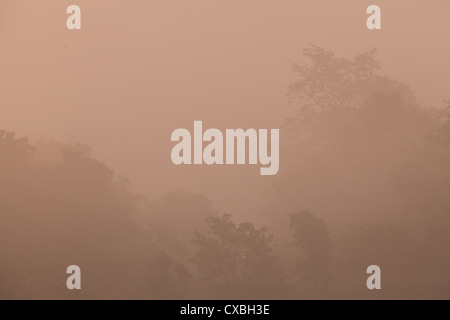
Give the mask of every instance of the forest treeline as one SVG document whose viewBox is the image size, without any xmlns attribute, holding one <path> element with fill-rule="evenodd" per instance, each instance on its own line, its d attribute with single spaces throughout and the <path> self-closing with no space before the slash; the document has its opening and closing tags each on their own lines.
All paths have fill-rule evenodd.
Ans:
<svg viewBox="0 0 450 320">
<path fill-rule="evenodd" d="M 374 51 L 359 55 L 352 59 L 338 57 L 331 51 L 313 45 L 303 52 L 312 62 L 308 65 L 293 65 L 299 80 L 288 86 L 288 94 L 295 114 L 285 122 L 280 175 L 274 187 L 274 203 L 252 221 L 241 221 L 237 215 L 217 211 L 206 197 L 183 190 L 174 191 L 157 200 L 132 193 L 126 178 L 117 176 L 111 168 L 93 157 L 89 145 L 51 141 L 32 143 L 5 130 L 0 130 L 0 299 L 309 299 L 313 298 L 374 299 L 449 299 L 450 292 L 450 101 L 440 108 L 425 108 L 418 105 L 409 86 L 382 75 Z M 69 291 L 66 287 L 66 268 L 74 263 L 82 269 L 82 291 Z M 366 286 L 367 266 L 380 265 L 382 272 L 382 291 L 369 291 Z"/>
</svg>

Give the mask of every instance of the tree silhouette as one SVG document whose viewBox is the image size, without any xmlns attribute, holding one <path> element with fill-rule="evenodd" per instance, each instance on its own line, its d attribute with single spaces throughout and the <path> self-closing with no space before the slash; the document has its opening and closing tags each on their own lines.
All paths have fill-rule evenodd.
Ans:
<svg viewBox="0 0 450 320">
<path fill-rule="evenodd" d="M 289 215 L 290 219 L 290 227 L 293 232 L 294 244 L 300 248 L 299 263 L 297 267 L 297 273 L 300 277 L 299 281 L 306 289 L 310 294 L 317 295 L 326 293 L 329 288 L 331 275 L 331 257 L 333 246 L 329 233 L 327 225 L 323 219 L 319 218 L 314 214 L 308 211 L 294 213 Z"/>
<path fill-rule="evenodd" d="M 82 293 L 83 297 L 93 296 L 116 297 L 123 295 L 128 284 L 141 282 L 139 275 L 140 267 L 131 272 L 130 264 L 135 264 L 139 257 L 130 258 L 137 248 L 143 249 L 134 237 L 138 228 L 131 217 L 138 208 L 119 194 L 124 190 L 119 188 L 113 171 L 104 164 L 94 159 L 88 154 L 71 149 L 69 145 L 60 148 L 55 162 L 49 157 L 35 157 L 43 150 L 37 150 L 42 146 L 32 147 L 25 138 L 16 139 L 14 134 L 1 131 L 0 139 L 0 256 L 12 266 L 6 266 L 8 276 L 16 289 L 10 292 L 8 298 L 41 298 L 62 297 L 66 295 L 64 270 L 74 262 L 91 270 L 83 275 L 87 285 Z M 112 287 L 105 285 L 112 274 L 121 279 Z M 52 150 L 58 149 L 58 145 L 53 144 Z M 103 268 L 108 265 L 107 271 Z"/>
<path fill-rule="evenodd" d="M 4 131 L 6 130 L 0 130 L 0 161 L 10 160 L 15 161 L 22 159 L 28 159 L 33 156 L 34 151 L 34 147 L 30 145 L 27 138 L 15 138 L 15 133 Z"/>
<path fill-rule="evenodd" d="M 359 108 L 376 92 L 387 94 L 398 93 L 407 104 L 415 103 L 414 93 L 406 85 L 378 74 L 380 67 L 379 62 L 375 60 L 375 50 L 358 55 L 352 59 L 338 57 L 331 51 L 312 44 L 311 47 L 304 50 L 304 55 L 310 59 L 313 64 L 309 66 L 294 64 L 293 69 L 299 79 L 288 87 L 288 96 L 292 102 L 298 100 L 302 102 L 301 108 L 303 117 L 313 113 L 320 112 L 334 108 Z"/>
<path fill-rule="evenodd" d="M 147 272 L 144 279 L 145 286 L 144 291 L 145 298 L 156 299 L 182 299 L 187 298 L 185 294 L 186 290 L 187 282 L 192 279 L 192 275 L 188 269 L 183 264 L 176 262 L 177 261 L 166 252 L 161 251 L 154 254 L 151 258 Z"/>
<path fill-rule="evenodd" d="M 273 252 L 272 236 L 267 235 L 265 228 L 256 229 L 253 224 L 248 222 L 237 225 L 231 219 L 231 215 L 225 214 L 220 217 L 211 216 L 207 220 L 211 233 L 210 237 L 196 231 L 194 242 L 199 248 L 193 262 L 200 272 L 213 286 L 213 290 L 222 298 L 226 297 L 236 299 L 258 299 L 266 297 L 288 296 L 288 291 L 283 281 L 283 273 Z"/>
<path fill-rule="evenodd" d="M 363 53 L 351 59 L 339 57 L 331 51 L 313 45 L 304 51 L 311 63 L 293 68 L 299 79 L 288 87 L 288 94 L 297 113 L 286 121 L 284 129 L 286 133 L 283 142 L 283 170 L 277 177 L 276 187 L 279 205 L 277 210 L 292 212 L 306 206 L 320 212 L 330 225 L 344 225 L 355 218 L 371 219 L 386 218 L 401 211 L 404 202 L 395 196 L 398 181 L 408 163 L 412 160 L 411 155 L 423 146 L 423 138 L 435 132 L 437 123 L 432 113 L 417 104 L 413 93 L 408 86 L 381 74 L 379 64 L 375 58 L 375 51 Z M 377 202 L 377 206 L 369 205 Z"/>
</svg>

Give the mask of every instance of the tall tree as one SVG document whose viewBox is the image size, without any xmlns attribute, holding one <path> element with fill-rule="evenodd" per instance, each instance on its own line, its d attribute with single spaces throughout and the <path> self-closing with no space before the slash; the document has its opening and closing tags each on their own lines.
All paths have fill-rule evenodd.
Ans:
<svg viewBox="0 0 450 320">
<path fill-rule="evenodd" d="M 278 191 L 279 203 L 278 211 L 294 211 L 301 207 L 307 207 L 322 214 L 330 224 L 343 226 L 353 219 L 375 220 L 385 218 L 403 211 L 404 202 L 394 196 L 398 174 L 410 159 L 412 152 L 420 148 L 424 137 L 434 132 L 436 128 L 436 120 L 432 113 L 417 104 L 413 93 L 407 85 L 381 74 L 380 65 L 375 58 L 375 51 L 366 52 L 350 59 L 337 56 L 332 51 L 316 46 L 312 46 L 303 52 L 310 60 L 310 64 L 294 65 L 294 71 L 299 78 L 287 88 L 295 114 L 285 123 L 285 137 L 282 148 L 283 162 L 276 186 Z"/>
</svg>

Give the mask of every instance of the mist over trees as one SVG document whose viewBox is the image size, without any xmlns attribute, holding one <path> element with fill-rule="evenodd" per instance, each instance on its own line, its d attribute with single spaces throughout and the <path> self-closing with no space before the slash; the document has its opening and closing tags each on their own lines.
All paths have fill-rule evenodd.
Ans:
<svg viewBox="0 0 450 320">
<path fill-rule="evenodd" d="M 314 45 L 303 52 L 310 60 L 310 65 L 294 65 L 297 81 L 288 86 L 288 97 L 295 114 L 284 123 L 279 179 L 274 186 L 276 201 L 254 221 L 244 221 L 237 215 L 224 213 L 204 196 L 180 189 L 155 200 L 131 192 L 126 178 L 117 176 L 111 168 L 93 157 L 89 146 L 48 141 L 33 143 L 0 129 L 0 299 L 82 299 L 216 299 L 403 298 L 450 299 L 450 108 L 450 101 L 445 101 L 442 106 L 420 106 L 407 85 L 383 75 L 374 50 L 351 59 L 339 57 L 329 50 Z M 72 264 L 81 266 L 83 291 L 71 292 L 66 289 L 66 267 Z M 369 291 L 366 287 L 366 268 L 374 263 L 382 269 L 382 291 Z"/>
</svg>

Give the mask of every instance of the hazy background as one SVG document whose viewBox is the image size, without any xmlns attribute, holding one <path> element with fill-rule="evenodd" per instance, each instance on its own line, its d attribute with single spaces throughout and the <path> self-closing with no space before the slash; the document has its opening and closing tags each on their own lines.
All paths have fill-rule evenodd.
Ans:
<svg viewBox="0 0 450 320">
<path fill-rule="evenodd" d="M 127 269 L 123 288 L 109 288 L 100 280 L 91 297 L 204 298 L 207 286 L 186 291 L 176 285 L 191 278 L 181 271 L 185 267 L 198 284 L 196 271 L 213 277 L 206 261 L 192 262 L 194 230 L 205 230 L 204 218 L 230 212 L 236 222 L 251 221 L 256 229 L 265 225 L 274 234 L 284 271 L 266 277 L 276 284 L 285 283 L 276 277 L 283 273 L 294 284 L 291 254 L 292 230 L 316 230 L 324 236 L 312 244 L 296 237 L 314 267 L 306 267 L 314 283 L 318 281 L 312 269 L 328 277 L 333 245 L 336 249 L 333 265 L 337 270 L 362 270 L 361 285 L 365 284 L 364 268 L 381 260 L 394 261 L 400 252 L 408 252 L 393 269 L 399 273 L 415 261 L 428 261 L 420 254 L 434 247 L 436 260 L 419 286 L 388 290 L 389 298 L 411 293 L 410 297 L 449 298 L 450 289 L 449 275 L 439 275 L 449 265 L 448 210 L 449 179 L 447 128 L 442 116 L 450 96 L 450 2 L 446 0 L 418 1 L 397 0 L 283 1 L 246 1 L 42 0 L 0 0 L 0 129 L 16 133 L 16 137 L 28 137 L 35 149 L 31 168 L 21 162 L 29 147 L 4 136 L 3 197 L 4 236 L 6 270 L 14 270 L 15 263 L 34 261 L 27 243 L 33 235 L 17 212 L 45 226 L 37 232 L 47 244 L 60 242 L 72 216 L 83 212 L 75 230 L 89 234 L 84 241 L 87 247 L 98 240 L 95 230 L 103 228 L 101 221 L 108 221 L 103 240 L 126 229 L 103 260 L 94 249 L 88 254 L 76 244 L 76 232 L 64 239 L 90 266 L 93 280 L 106 261 L 119 264 L 112 271 Z M 281 128 L 280 174 L 272 177 L 259 175 L 259 166 L 173 166 L 170 157 L 172 131 L 180 127 L 192 130 L 194 120 L 203 120 L 204 128 Z M 291 65 L 315 65 L 303 52 L 314 45 L 330 50 L 313 52 L 325 82 L 333 78 L 334 66 L 342 67 L 330 54 L 353 61 L 353 57 L 377 49 L 374 57 L 381 67 L 366 93 L 345 82 L 344 87 L 364 99 L 364 108 L 337 109 L 304 123 L 295 115 L 307 102 L 299 97 L 288 102 L 295 90 L 287 88 L 300 78 Z M 173 284 L 173 293 L 137 293 L 133 284 L 142 282 L 140 268 L 161 261 L 160 270 L 178 270 L 166 280 Z M 366 289 L 330 293 L 314 284 L 314 295 L 302 286 L 300 295 L 289 295 L 289 289 L 280 285 L 281 294 L 267 297 L 364 297 Z M 82 9 L 82 31 L 71 31 L 66 29 L 66 8 L 75 3 Z M 373 3 L 382 8 L 382 30 L 370 31 L 366 28 L 366 8 Z M 24 284 L 24 290 L 0 291 L 6 297 L 41 297 Z M 374 238 L 401 241 L 394 253 L 383 250 L 393 244 L 360 239 L 374 233 Z M 381 248 L 374 256 L 364 256 L 352 243 L 360 243 L 362 248 Z M 234 230 L 224 215 L 222 220 L 210 220 L 210 228 L 220 225 Z M 243 289 L 231 286 L 220 297 L 233 297 Z M 419 228 L 426 216 L 437 215 L 427 230 Z M 64 288 L 49 292 L 47 297 L 67 297 Z M 366 223 L 401 223 L 379 229 Z M 62 269 L 73 260 L 68 256 L 55 264 Z M 46 213 L 51 201 L 58 201 L 54 214 Z M 151 281 L 161 278 L 159 271 L 150 270 Z M 54 278 L 60 271 L 50 272 L 50 262 L 42 267 Z M 54 259 L 61 253 L 59 248 L 49 249 Z M 402 285 L 418 276 L 412 270 Z M 352 223 L 361 227 L 345 234 Z M 196 240 L 206 248 L 208 241 L 201 237 Z M 312 139 L 302 140 L 304 132 L 312 133 Z M 247 298 L 262 289 L 252 287 Z M 60 217 L 57 213 L 67 206 L 71 208 Z M 265 264 L 266 255 L 254 265 Z M 46 187 L 34 194 L 41 182 Z M 164 282 L 153 287 L 172 287 Z M 246 224 L 236 232 L 246 233 Z M 92 193 L 82 191 L 92 185 Z M 311 251 L 325 253 L 316 257 Z M 354 284 L 352 273 L 346 276 Z M 300 215 L 289 218 L 291 211 Z M 89 218 L 100 211 L 98 218 Z M 391 279 L 402 278 L 396 273 Z"/>
<path fill-rule="evenodd" d="M 157 197 L 172 189 L 183 187 L 206 194 L 223 210 L 241 212 L 258 209 L 264 198 L 254 190 L 272 178 L 258 176 L 256 168 L 242 170 L 238 168 L 174 167 L 170 160 L 170 133 L 178 127 L 192 127 L 194 120 L 203 120 L 205 126 L 220 128 L 279 128 L 292 109 L 287 106 L 286 87 L 294 78 L 290 65 L 304 62 L 301 51 L 311 43 L 325 47 L 347 58 L 376 47 L 384 73 L 411 86 L 420 104 L 429 107 L 440 107 L 447 96 L 450 79 L 448 68 L 450 25 L 448 18 L 450 2 L 443 0 L 429 2 L 391 1 L 376 1 L 382 8 L 382 31 L 370 32 L 365 25 L 365 9 L 374 1 L 284 1 L 276 4 L 270 1 L 229 1 L 225 2 L 197 1 L 13 1 L 1 0 L 0 56 L 1 127 L 34 138 L 53 138 L 64 141 L 80 140 L 92 146 L 96 156 L 130 179 L 133 190 Z M 75 3 L 82 8 L 82 31 L 72 32 L 66 29 L 66 7 Z"/>
</svg>

